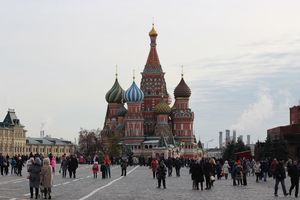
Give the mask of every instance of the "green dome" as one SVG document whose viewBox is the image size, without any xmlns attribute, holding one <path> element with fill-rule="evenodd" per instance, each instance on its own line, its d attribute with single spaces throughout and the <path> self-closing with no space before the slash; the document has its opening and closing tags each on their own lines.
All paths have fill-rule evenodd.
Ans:
<svg viewBox="0 0 300 200">
<path fill-rule="evenodd" d="M 123 90 L 118 82 L 118 79 L 116 78 L 115 82 L 111 89 L 107 92 L 105 97 L 107 102 L 110 103 L 122 103 L 122 101 L 124 90 Z"/>
<path fill-rule="evenodd" d="M 171 109 L 167 103 L 162 99 L 161 100 L 155 107 L 155 110 L 154 110 L 156 114 L 170 114 L 171 110 Z"/>
</svg>

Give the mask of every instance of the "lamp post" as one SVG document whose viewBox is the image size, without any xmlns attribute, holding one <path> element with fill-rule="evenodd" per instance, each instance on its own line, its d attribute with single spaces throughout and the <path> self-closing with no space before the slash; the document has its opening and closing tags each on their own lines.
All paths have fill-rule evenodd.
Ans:
<svg viewBox="0 0 300 200">
<path fill-rule="evenodd" d="M 212 140 L 207 141 L 207 148 L 205 149 L 208 149 L 208 143 L 214 141 L 214 139 L 210 139 Z"/>
</svg>

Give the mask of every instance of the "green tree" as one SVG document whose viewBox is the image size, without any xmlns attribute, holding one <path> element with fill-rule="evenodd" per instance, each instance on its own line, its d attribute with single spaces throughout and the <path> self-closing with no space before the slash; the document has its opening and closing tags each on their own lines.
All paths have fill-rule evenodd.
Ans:
<svg viewBox="0 0 300 200">
<path fill-rule="evenodd" d="M 236 159 L 236 155 L 235 153 L 243 151 L 250 150 L 250 148 L 244 144 L 244 142 L 240 139 L 238 139 L 238 141 L 236 143 L 232 141 L 233 142 L 228 143 L 224 149 L 223 150 L 222 158 L 225 160 L 234 160 Z"/>
</svg>

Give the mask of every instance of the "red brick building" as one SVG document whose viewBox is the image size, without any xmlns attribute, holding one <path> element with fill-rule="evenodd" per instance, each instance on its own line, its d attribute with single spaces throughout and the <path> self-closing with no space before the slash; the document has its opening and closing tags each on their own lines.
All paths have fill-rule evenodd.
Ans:
<svg viewBox="0 0 300 200">
<path fill-rule="evenodd" d="M 174 91 L 175 101 L 174 105 L 170 108 L 170 96 L 167 90 L 166 82 L 164 77 L 165 73 L 162 69 L 159 59 L 156 47 L 156 40 L 158 35 L 153 25 L 149 33 L 150 41 L 150 51 L 142 74 L 140 88 L 136 85 L 134 79 L 131 86 L 125 91 L 121 87 L 116 76 L 114 86 L 107 92 L 106 97 L 108 104 L 104 127 L 101 136 L 108 147 L 110 136 L 114 134 L 119 136 L 121 145 L 132 151 L 134 155 L 147 157 L 159 154 L 164 154 L 164 157 L 174 157 L 178 156 L 185 157 L 195 157 L 199 152 L 193 132 L 193 127 L 194 115 L 189 106 L 189 99 L 191 95 L 191 90 L 185 82 L 182 74 L 181 80 Z M 123 106 L 127 104 L 127 109 Z"/>
<path fill-rule="evenodd" d="M 267 131 L 268 137 L 269 135 L 272 140 L 275 140 L 281 137 L 287 142 L 288 146 L 289 157 L 294 159 L 298 158 L 299 160 L 300 156 L 300 105 L 289 108 L 291 109 L 290 110 L 290 125 L 276 127 L 268 130 Z"/>
</svg>

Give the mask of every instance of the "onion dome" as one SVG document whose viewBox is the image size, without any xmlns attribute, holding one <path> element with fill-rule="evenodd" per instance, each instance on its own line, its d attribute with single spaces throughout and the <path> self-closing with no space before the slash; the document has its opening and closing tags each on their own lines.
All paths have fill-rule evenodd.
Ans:
<svg viewBox="0 0 300 200">
<path fill-rule="evenodd" d="M 174 91 L 174 94 L 175 98 L 180 97 L 190 97 L 191 95 L 191 91 L 187 84 L 185 82 L 183 78 L 183 76 L 180 82 L 177 86 Z"/>
<path fill-rule="evenodd" d="M 156 105 L 154 110 L 156 114 L 170 114 L 171 110 L 171 109 L 167 103 L 162 99 L 161 99 L 159 103 Z"/>
<path fill-rule="evenodd" d="M 107 92 L 105 97 L 107 102 L 110 103 L 121 103 L 122 101 L 124 91 L 121 87 L 119 83 L 117 78 L 116 77 L 115 82 L 111 89 Z"/>
<path fill-rule="evenodd" d="M 157 36 L 158 35 L 154 27 L 154 24 L 152 24 L 152 28 L 150 32 L 149 31 L 149 36 Z"/>
<path fill-rule="evenodd" d="M 124 106 L 123 104 L 117 111 L 117 115 L 121 117 L 124 117 L 126 115 L 127 111 L 127 110 Z"/>
<path fill-rule="evenodd" d="M 143 101 L 144 97 L 144 95 L 143 91 L 139 89 L 134 80 L 133 82 L 129 89 L 126 90 L 124 96 L 124 100 L 127 102 L 138 102 Z"/>
</svg>

